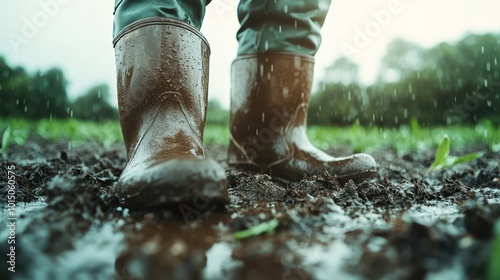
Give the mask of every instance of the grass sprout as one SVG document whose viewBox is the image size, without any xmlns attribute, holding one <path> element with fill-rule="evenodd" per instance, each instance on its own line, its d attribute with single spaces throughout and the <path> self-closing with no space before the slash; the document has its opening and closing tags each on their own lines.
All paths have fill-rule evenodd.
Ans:
<svg viewBox="0 0 500 280">
<path fill-rule="evenodd" d="M 1 150 L 1 154 L 2 156 L 5 155 L 6 152 L 9 145 L 10 145 L 11 139 L 11 131 L 10 126 L 6 128 L 2 134 Z"/>
<path fill-rule="evenodd" d="M 245 239 L 250 237 L 259 235 L 265 233 L 273 233 L 279 224 L 278 220 L 276 219 L 272 219 L 270 220 L 251 227 L 245 230 L 240 231 L 235 233 L 234 236 L 235 239 Z"/>
<path fill-rule="evenodd" d="M 451 167 L 456 165 L 474 160 L 479 158 L 483 156 L 485 152 L 478 152 L 469 154 L 459 157 L 449 155 L 451 143 L 450 139 L 446 133 L 442 139 L 437 148 L 435 156 L 435 159 L 433 163 L 426 172 L 427 173 Z"/>
</svg>

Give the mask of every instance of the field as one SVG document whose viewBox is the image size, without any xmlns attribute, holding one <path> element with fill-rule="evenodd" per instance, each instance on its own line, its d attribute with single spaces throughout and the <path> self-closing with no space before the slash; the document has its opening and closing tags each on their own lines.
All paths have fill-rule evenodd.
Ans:
<svg viewBox="0 0 500 280">
<path fill-rule="evenodd" d="M 4 256 L 12 252 L 8 241 L 14 231 L 15 247 L 15 273 L 8 271 L 9 263 L 0 272 L 1 279 L 85 279 L 500 279 L 500 129 L 485 121 L 474 127 L 423 127 L 414 119 L 411 125 L 398 128 L 366 128 L 355 126 L 342 128 L 312 127 L 307 133 L 315 145 L 337 156 L 363 151 L 371 153 L 380 165 L 380 175 L 378 179 L 357 184 L 351 182 L 341 185 L 329 174 L 307 178 L 298 183 L 286 185 L 273 181 L 270 177 L 226 168 L 231 204 L 224 209 L 212 210 L 182 207 L 152 212 L 133 212 L 120 206 L 113 188 L 126 161 L 119 125 L 116 121 L 98 124 L 73 120 L 33 122 L 11 119 L 1 121 L 2 145 L 2 220 L 6 222 L 12 208 L 7 198 L 9 186 L 15 185 L 15 231 L 3 226 L 0 230 L 0 250 Z M 229 131 L 224 126 L 206 126 L 205 134 L 206 154 L 224 164 Z M 9 170 L 15 173 L 15 182 L 8 182 Z"/>
</svg>

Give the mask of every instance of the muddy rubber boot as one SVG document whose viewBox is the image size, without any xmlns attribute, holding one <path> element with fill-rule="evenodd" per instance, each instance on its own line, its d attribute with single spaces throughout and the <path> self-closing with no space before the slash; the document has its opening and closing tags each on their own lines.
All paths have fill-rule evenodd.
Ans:
<svg viewBox="0 0 500 280">
<path fill-rule="evenodd" d="M 147 18 L 127 26 L 116 37 L 114 42 L 117 73 L 118 100 L 121 126 L 127 153 L 128 161 L 117 185 L 117 194 L 125 206 L 132 208 L 140 208 L 164 206 L 174 207 L 184 203 L 203 209 L 210 204 L 222 205 L 228 202 L 225 170 L 214 160 L 205 158 L 202 144 L 207 105 L 209 46 L 203 36 L 193 27 L 181 21 L 167 18 Z"/>
<path fill-rule="evenodd" d="M 228 164 L 232 167 L 266 173 L 276 179 L 286 182 L 300 181 L 306 176 L 322 174 L 326 171 L 335 176 L 342 183 L 350 179 L 358 182 L 377 176 L 377 166 L 375 160 L 369 154 L 357 154 L 345 157 L 333 157 L 315 148 L 310 142 L 306 134 L 306 120 L 312 83 L 314 60 L 312 56 L 287 53 L 270 52 L 238 56 L 232 64 L 232 75 L 230 121 L 231 138 L 228 150 Z"/>
</svg>

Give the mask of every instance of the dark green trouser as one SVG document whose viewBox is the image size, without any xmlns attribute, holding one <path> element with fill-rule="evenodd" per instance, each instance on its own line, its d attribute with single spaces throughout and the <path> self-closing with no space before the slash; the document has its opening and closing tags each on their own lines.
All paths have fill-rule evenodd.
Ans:
<svg viewBox="0 0 500 280">
<path fill-rule="evenodd" d="M 238 55 L 271 51 L 288 52 L 310 55 L 314 55 L 317 51 L 321 42 L 320 30 L 329 8 L 331 0 L 240 0 L 238 8 L 238 16 L 241 26 L 237 34 L 239 44 Z M 178 19 L 191 25 L 199 30 L 203 21 L 206 3 L 211 1 L 201 0 L 115 0 L 114 37 L 118 34 L 125 26 L 141 19 L 153 17 L 166 17 Z M 226 0 L 214 0 L 213 5 L 217 5 L 217 1 L 228 1 Z"/>
</svg>

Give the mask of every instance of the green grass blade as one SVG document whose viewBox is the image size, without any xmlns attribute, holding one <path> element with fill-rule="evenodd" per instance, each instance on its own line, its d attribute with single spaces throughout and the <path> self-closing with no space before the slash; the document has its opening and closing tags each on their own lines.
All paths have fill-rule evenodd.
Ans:
<svg viewBox="0 0 500 280">
<path fill-rule="evenodd" d="M 431 166 L 427 171 L 427 173 L 430 172 L 451 167 L 456 165 L 478 159 L 484 155 L 484 152 L 477 152 L 468 154 L 460 157 L 450 156 L 449 154 L 450 144 L 448 138 L 448 143 L 443 143 L 447 136 L 446 136 L 440 144 L 436 153 L 436 158 L 434 162 Z"/>
<path fill-rule="evenodd" d="M 6 152 L 11 140 L 11 132 L 10 125 L 9 128 L 8 126 L 4 132 L 3 131 L 2 140 L 1 155 L 3 156 L 5 153 Z"/>
<path fill-rule="evenodd" d="M 478 159 L 484 155 L 484 152 L 475 152 L 477 153 L 472 153 L 461 157 L 449 156 L 448 157 L 444 162 L 438 165 L 434 168 L 434 170 L 438 170 L 447 168 L 463 163 Z"/>
<path fill-rule="evenodd" d="M 483 156 L 484 154 L 484 152 L 478 152 L 474 153 L 468 154 L 467 155 L 459 157 L 453 157 L 451 161 L 451 166 L 459 164 L 468 162 L 474 160 L 475 160 Z"/>
<path fill-rule="evenodd" d="M 449 155 L 450 147 L 450 142 L 449 138 L 447 134 L 446 133 L 438 146 L 433 164 L 431 165 L 427 171 L 427 173 L 432 171 L 436 169 L 439 165 L 444 164 Z"/>
<path fill-rule="evenodd" d="M 234 238 L 237 239 L 244 239 L 250 237 L 259 235 L 263 233 L 269 233 L 274 232 L 274 230 L 278 227 L 279 223 L 277 219 L 274 219 L 267 221 L 254 226 L 242 231 L 237 232 L 234 234 Z"/>
<path fill-rule="evenodd" d="M 445 161 L 449 154 L 450 150 L 450 140 L 447 134 L 445 134 L 441 142 L 438 147 L 436 154 L 436 159 L 440 162 L 441 162 Z"/>
<path fill-rule="evenodd" d="M 415 117 L 412 117 L 410 122 L 411 130 L 411 131 L 414 136 L 418 137 L 422 134 L 421 131 L 418 121 L 419 120 Z"/>
</svg>

